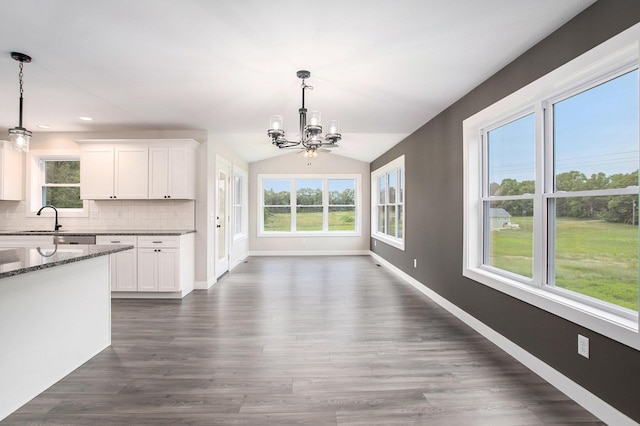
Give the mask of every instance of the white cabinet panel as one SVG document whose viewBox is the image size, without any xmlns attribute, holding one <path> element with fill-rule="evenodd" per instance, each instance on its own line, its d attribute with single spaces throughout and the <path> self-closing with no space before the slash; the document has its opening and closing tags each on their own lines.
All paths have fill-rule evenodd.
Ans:
<svg viewBox="0 0 640 426">
<path fill-rule="evenodd" d="M 148 198 L 148 147 L 140 147 L 116 146 L 115 151 L 114 194 L 117 199 L 144 199 Z"/>
<path fill-rule="evenodd" d="M 81 198 L 98 200 L 105 199 L 113 199 L 114 195 L 114 148 L 111 146 L 91 146 L 82 148 L 81 157 Z"/>
<path fill-rule="evenodd" d="M 195 199 L 195 152 L 193 148 L 189 147 L 150 147 L 149 152 L 149 199 Z"/>
<path fill-rule="evenodd" d="M 96 236 L 96 243 L 102 245 L 133 245 L 134 249 L 116 253 L 111 255 L 111 291 L 138 291 L 137 251 L 135 248 L 137 241 L 136 236 L 113 236 Z"/>
<path fill-rule="evenodd" d="M 0 141 L 0 200 L 10 200 L 19 201 L 24 199 L 24 157 L 21 152 L 12 150 L 2 141 Z"/>
</svg>

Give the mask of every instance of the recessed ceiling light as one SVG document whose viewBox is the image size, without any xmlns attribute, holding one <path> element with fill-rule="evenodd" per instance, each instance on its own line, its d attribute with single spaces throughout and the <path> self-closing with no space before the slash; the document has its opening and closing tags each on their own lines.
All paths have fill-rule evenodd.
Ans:
<svg viewBox="0 0 640 426">
<path fill-rule="evenodd" d="M 44 129 L 50 129 L 51 127 L 51 126 L 44 124 L 39 124 L 38 123 L 37 128 Z"/>
<path fill-rule="evenodd" d="M 94 120 L 90 117 L 84 116 L 78 117 L 80 120 L 85 121 L 92 121 Z"/>
</svg>

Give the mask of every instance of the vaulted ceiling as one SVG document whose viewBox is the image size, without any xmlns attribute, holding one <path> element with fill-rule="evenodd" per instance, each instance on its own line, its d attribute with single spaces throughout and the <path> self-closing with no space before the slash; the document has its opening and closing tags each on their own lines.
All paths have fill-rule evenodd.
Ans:
<svg viewBox="0 0 640 426">
<path fill-rule="evenodd" d="M 310 86 L 306 102 L 308 109 L 321 111 L 324 120 L 340 119 L 344 139 L 334 153 L 365 161 L 373 160 L 595 1 L 587 0 L 327 0 L 311 2 L 282 0 L 2 0 L 0 34 L 0 125 L 3 133 L 18 123 L 18 63 L 9 56 L 11 51 L 26 53 L 34 58 L 24 69 L 24 127 L 36 132 L 159 130 L 200 129 L 217 134 L 249 162 L 280 154 L 266 136 L 270 114 L 284 114 L 287 135 L 297 135 L 300 83 L 295 74 L 298 69 L 311 70 Z M 90 123 L 79 120 L 80 115 L 94 118 Z M 51 126 L 48 130 L 38 129 L 38 124 Z"/>
</svg>

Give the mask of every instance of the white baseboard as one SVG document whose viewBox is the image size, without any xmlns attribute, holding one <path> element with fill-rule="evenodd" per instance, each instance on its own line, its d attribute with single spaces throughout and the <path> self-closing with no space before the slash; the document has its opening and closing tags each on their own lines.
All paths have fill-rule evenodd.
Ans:
<svg viewBox="0 0 640 426">
<path fill-rule="evenodd" d="M 199 290 L 205 290 L 211 288 L 217 281 L 218 280 L 214 277 L 210 277 L 205 281 L 195 281 L 194 288 L 194 289 Z"/>
<path fill-rule="evenodd" d="M 638 425 L 636 422 L 598 397 L 545 363 L 458 307 L 439 295 L 417 280 L 393 265 L 375 253 L 369 252 L 374 259 L 425 295 L 513 357 L 521 363 L 572 399 L 587 410 L 606 423 L 613 425 Z"/>
<path fill-rule="evenodd" d="M 235 260 L 231 263 L 229 267 L 229 271 L 231 271 L 239 265 L 243 263 L 245 259 L 250 255 L 248 253 Z"/>
<path fill-rule="evenodd" d="M 320 250 L 316 251 L 250 251 L 248 256 L 337 256 L 360 255 L 370 255 L 371 252 L 368 250 L 327 250 L 325 251 Z"/>
</svg>

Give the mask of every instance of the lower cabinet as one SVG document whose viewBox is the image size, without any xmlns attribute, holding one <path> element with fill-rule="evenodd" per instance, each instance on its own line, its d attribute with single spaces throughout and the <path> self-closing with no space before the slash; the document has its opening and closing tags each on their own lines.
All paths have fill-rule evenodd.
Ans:
<svg viewBox="0 0 640 426">
<path fill-rule="evenodd" d="M 154 293 L 180 293 L 180 298 L 189 293 L 194 287 L 195 262 L 194 253 L 194 237 L 192 233 L 179 236 L 98 236 L 96 240 L 97 244 L 119 244 L 134 245 L 135 249 L 122 252 L 112 255 L 111 272 L 112 292 L 128 292 L 129 296 L 118 295 L 121 297 L 136 297 L 143 293 L 147 297 Z"/>
<path fill-rule="evenodd" d="M 111 291 L 120 291 L 133 292 L 138 291 L 138 271 L 137 262 L 138 256 L 135 248 L 137 244 L 137 236 L 96 236 L 96 244 L 105 245 L 133 245 L 135 249 L 116 253 L 111 255 Z"/>
<path fill-rule="evenodd" d="M 179 264 L 178 260 L 179 252 L 178 248 L 138 248 L 138 255 L 139 264 L 138 269 L 138 287 L 139 291 L 180 291 L 179 272 Z"/>
</svg>

